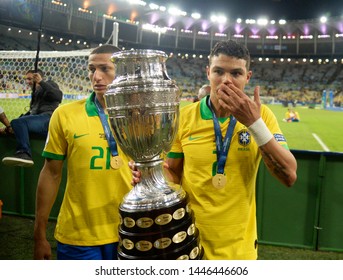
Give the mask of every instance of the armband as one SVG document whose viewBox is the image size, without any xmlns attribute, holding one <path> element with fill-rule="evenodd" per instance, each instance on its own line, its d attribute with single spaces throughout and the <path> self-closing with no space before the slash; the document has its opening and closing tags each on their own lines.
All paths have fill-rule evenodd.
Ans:
<svg viewBox="0 0 343 280">
<path fill-rule="evenodd" d="M 248 127 L 248 130 L 253 137 L 255 141 L 259 147 L 264 145 L 270 141 L 273 137 L 272 133 L 269 130 L 262 118 L 260 118 L 253 123 L 253 124 Z"/>
</svg>

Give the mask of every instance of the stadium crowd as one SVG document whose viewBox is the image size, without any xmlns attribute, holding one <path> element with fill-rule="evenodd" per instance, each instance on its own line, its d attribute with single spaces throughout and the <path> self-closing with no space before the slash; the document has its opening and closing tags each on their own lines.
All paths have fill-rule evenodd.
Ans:
<svg viewBox="0 0 343 280">
<path fill-rule="evenodd" d="M 323 90 L 333 91 L 335 107 L 341 107 L 343 99 L 343 73 L 341 64 L 333 64 L 285 63 L 261 62 L 254 59 L 251 68 L 254 73 L 254 77 L 247 86 L 247 92 L 252 95 L 253 89 L 256 85 L 261 85 L 261 92 L 265 102 L 275 102 L 307 105 L 312 104 L 320 104 Z M 41 59 L 41 63 L 40 67 L 59 84 L 62 91 L 72 96 L 81 94 L 84 95 L 89 93 L 89 84 L 85 74 L 86 68 L 79 66 L 81 61 L 86 57 L 78 57 L 74 58 L 66 57 L 53 57 L 48 59 Z M 204 69 L 207 58 L 189 58 L 182 56 L 172 55 L 167 61 L 168 74 L 171 78 L 176 80 L 178 85 L 183 93 L 183 98 L 191 100 L 196 96 L 198 91 L 207 81 Z M 23 80 L 21 67 L 31 64 L 32 59 L 19 58 L 12 61 L 8 61 L 0 71 L 0 93 L 11 93 L 24 94 L 29 92 Z M 3 60 L 0 53 L 0 61 Z"/>
<path fill-rule="evenodd" d="M 334 95 L 333 99 L 335 107 L 342 107 L 343 68 L 341 63 L 328 62 L 324 61 L 320 62 L 316 61 L 312 62 L 293 59 L 290 63 L 285 58 L 283 62 L 279 59 L 261 60 L 257 57 L 252 57 L 251 69 L 254 73 L 253 78 L 247 86 L 247 92 L 252 95 L 254 88 L 257 84 L 261 86 L 261 92 L 264 102 L 276 102 L 308 105 L 313 104 L 320 104 L 323 90 L 332 91 Z M 13 93 L 24 94 L 29 92 L 23 82 L 22 73 L 35 61 L 33 57 L 29 58 L 7 59 L 1 50 L 35 51 L 36 45 L 34 38 L 18 39 L 21 37 L 10 36 L 5 27 L 1 26 L 0 33 L 7 38 L 0 43 L 0 62 L 2 66 L 0 70 L 0 93 Z M 67 94 L 66 99 L 79 94 L 87 95 L 90 91 L 84 61 L 86 57 L 56 57 L 42 58 L 39 67 L 60 85 L 62 91 Z M 198 57 L 175 54 L 168 59 L 167 64 L 169 76 L 176 80 L 183 93 L 185 99 L 194 100 L 200 87 L 208 82 L 204 69 L 207 64 L 208 56 Z M 96 47 L 94 42 L 89 45 L 79 45 L 74 42 L 69 44 L 53 44 L 47 40 L 42 40 L 41 51 L 74 51 Z"/>
</svg>

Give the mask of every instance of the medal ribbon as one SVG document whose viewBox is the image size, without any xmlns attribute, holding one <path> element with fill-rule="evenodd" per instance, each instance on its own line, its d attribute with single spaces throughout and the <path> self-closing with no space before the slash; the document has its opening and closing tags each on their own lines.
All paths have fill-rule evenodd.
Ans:
<svg viewBox="0 0 343 280">
<path fill-rule="evenodd" d="M 101 121 L 105 134 L 110 150 L 112 157 L 113 157 L 118 155 L 117 146 L 116 142 L 113 136 L 104 111 L 96 96 L 95 97 L 95 104 Z"/>
<path fill-rule="evenodd" d="M 223 142 L 222 135 L 218 119 L 215 114 L 214 110 L 212 109 L 211 104 L 210 98 L 208 98 L 208 105 L 212 113 L 214 126 L 216 144 L 217 164 L 217 174 L 224 174 L 224 169 L 227 158 L 228 153 L 230 146 L 231 140 L 235 126 L 237 121 L 236 118 L 231 115 L 230 116 L 230 122 Z"/>
</svg>

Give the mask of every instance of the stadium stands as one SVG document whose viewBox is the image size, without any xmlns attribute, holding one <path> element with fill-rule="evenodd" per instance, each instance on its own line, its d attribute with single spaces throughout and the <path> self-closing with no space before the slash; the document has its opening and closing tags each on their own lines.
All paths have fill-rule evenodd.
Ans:
<svg viewBox="0 0 343 280">
<path fill-rule="evenodd" d="M 342 106 L 343 92 L 343 76 L 342 65 L 340 61 L 335 61 L 308 60 L 304 61 L 298 58 L 294 58 L 289 61 L 285 58 L 273 58 L 269 59 L 257 57 L 253 57 L 251 68 L 253 71 L 253 77 L 247 88 L 247 93 L 253 95 L 253 90 L 255 85 L 261 85 L 262 93 L 265 97 L 264 102 L 299 103 L 304 105 L 313 104 L 321 104 L 322 90 L 332 90 L 334 93 L 334 104 L 337 108 Z M 207 58 L 205 54 L 201 59 L 198 54 L 194 57 L 184 51 L 182 54 L 173 54 L 168 60 L 167 64 L 169 76 L 177 81 L 185 99 L 192 100 L 202 85 L 207 82 L 206 72 Z M 0 25 L 0 35 L 5 39 L 0 41 L 0 50 L 15 50 L 36 51 L 37 32 L 32 32 L 23 28 L 11 27 L 4 25 Z M 71 39 L 72 37 L 66 36 L 58 42 L 50 38 L 42 38 L 41 43 L 41 51 L 69 51 L 87 49 L 97 46 L 100 42 L 88 42 L 86 45 L 79 40 Z M 1 70 L 0 77 L 1 85 L 0 89 L 2 93 L 15 90 L 20 93 L 26 92 L 21 83 L 22 80 L 14 71 L 6 72 L 6 68 Z M 56 78 L 64 92 L 75 91 L 84 91 L 84 87 L 77 87 L 85 83 L 78 80 L 78 74 L 73 78 L 73 82 L 58 74 L 59 70 L 55 66 Z"/>
</svg>

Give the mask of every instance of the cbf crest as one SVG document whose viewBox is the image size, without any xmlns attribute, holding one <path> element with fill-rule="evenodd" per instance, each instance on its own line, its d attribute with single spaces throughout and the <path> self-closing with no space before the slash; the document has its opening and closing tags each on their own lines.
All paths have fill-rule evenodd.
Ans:
<svg viewBox="0 0 343 280">
<path fill-rule="evenodd" d="M 238 140 L 239 144 L 245 147 L 246 146 L 250 144 L 251 140 L 251 136 L 247 129 L 243 129 L 238 132 Z"/>
</svg>

